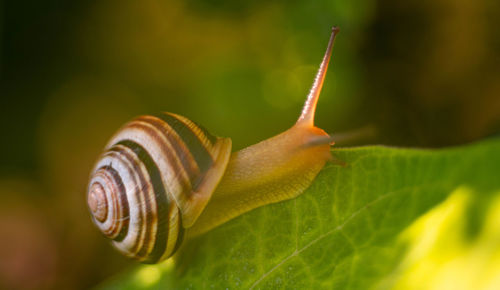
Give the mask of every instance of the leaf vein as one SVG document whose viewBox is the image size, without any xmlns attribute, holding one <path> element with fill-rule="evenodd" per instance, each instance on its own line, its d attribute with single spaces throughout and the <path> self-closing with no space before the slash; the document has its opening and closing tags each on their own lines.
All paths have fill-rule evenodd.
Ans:
<svg viewBox="0 0 500 290">
<path fill-rule="evenodd" d="M 300 249 L 296 249 L 293 253 L 286 257 L 267 272 L 265 273 L 251 285 L 249 289 L 253 289 L 277 269 L 285 263 L 292 258 L 297 256 L 301 253 L 306 250 L 313 245 L 325 238 L 341 230 L 353 219 L 362 212 L 367 209 L 374 204 L 381 201 L 398 192 L 407 189 L 402 189 L 387 193 L 378 197 L 378 198 L 370 202 L 350 215 L 343 223 L 327 232 L 321 235 L 301 248 Z"/>
</svg>

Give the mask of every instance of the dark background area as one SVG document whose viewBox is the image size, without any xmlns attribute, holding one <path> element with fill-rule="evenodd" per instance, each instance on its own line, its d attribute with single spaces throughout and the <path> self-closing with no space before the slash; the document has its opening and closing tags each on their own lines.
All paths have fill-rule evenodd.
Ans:
<svg viewBox="0 0 500 290">
<path fill-rule="evenodd" d="M 383 1 L 366 0 L 348 1 L 259 1 L 241 3 L 226 0 L 66 1 L 5 1 L 0 4 L 0 153 L 0 285 L 2 289 L 86 288 L 135 263 L 118 255 L 91 225 L 85 202 L 86 183 L 90 169 L 107 140 L 120 125 L 137 115 L 162 111 L 176 112 L 201 123 L 216 135 L 231 137 L 236 150 L 276 134 L 291 126 L 297 117 L 325 49 L 332 24 L 340 26 L 341 32 L 336 41 L 333 58 L 317 112 L 317 125 L 331 133 L 345 132 L 366 126 L 376 127 L 378 135 L 345 145 L 377 144 L 433 148 L 470 143 L 500 133 L 500 65 L 499 2 L 491 0 Z"/>
</svg>

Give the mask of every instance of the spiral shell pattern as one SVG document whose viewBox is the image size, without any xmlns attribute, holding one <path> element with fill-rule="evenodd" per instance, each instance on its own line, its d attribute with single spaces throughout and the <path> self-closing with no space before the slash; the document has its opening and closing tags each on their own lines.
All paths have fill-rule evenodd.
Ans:
<svg viewBox="0 0 500 290">
<path fill-rule="evenodd" d="M 122 253 L 146 263 L 155 263 L 171 256 L 180 247 L 184 235 L 183 216 L 192 209 L 198 195 L 206 195 L 200 205 L 194 208 L 202 210 L 223 174 L 226 165 L 218 163 L 227 161 L 231 148 L 230 139 L 214 137 L 202 127 L 184 117 L 169 113 L 162 113 L 155 116 L 141 116 L 125 125 L 111 140 L 92 172 L 87 195 L 88 206 L 94 222 L 104 235 L 112 240 L 112 244 Z"/>
</svg>

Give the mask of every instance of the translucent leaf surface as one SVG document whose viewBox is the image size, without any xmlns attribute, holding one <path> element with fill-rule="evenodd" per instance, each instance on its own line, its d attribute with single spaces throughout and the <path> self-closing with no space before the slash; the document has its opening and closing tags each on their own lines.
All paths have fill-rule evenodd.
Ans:
<svg viewBox="0 0 500 290">
<path fill-rule="evenodd" d="M 415 276 L 411 269 L 421 261 L 433 258 L 441 240 L 446 237 L 446 246 L 462 245 L 440 260 L 453 259 L 468 249 L 464 244 L 473 244 L 485 237 L 481 225 L 491 223 L 488 217 L 499 215 L 483 214 L 491 201 L 500 194 L 500 139 L 456 148 L 436 150 L 404 149 L 375 146 L 332 150 L 335 155 L 348 163 L 347 168 L 328 164 L 307 191 L 296 199 L 263 207 L 241 216 L 187 244 L 175 261 L 170 260 L 159 265 L 140 266 L 100 286 L 105 289 L 156 289 L 160 288 L 171 289 L 309 289 L 313 288 L 356 289 L 403 287 L 415 277 L 425 280 L 426 275 Z M 423 237 L 443 227 L 443 215 L 425 215 L 432 209 L 437 210 L 448 197 L 466 188 L 467 198 L 449 198 L 445 204 L 456 204 L 461 207 L 446 230 L 457 233 L 453 236 L 434 235 L 420 252 L 414 249 L 422 249 Z M 500 252 L 500 235 L 490 235 L 487 242 L 491 253 Z M 481 264 L 489 273 L 500 274 L 500 263 Z"/>
</svg>

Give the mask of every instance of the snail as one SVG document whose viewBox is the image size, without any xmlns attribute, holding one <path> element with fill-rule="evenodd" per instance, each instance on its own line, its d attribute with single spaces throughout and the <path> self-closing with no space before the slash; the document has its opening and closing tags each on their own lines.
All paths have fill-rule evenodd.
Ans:
<svg viewBox="0 0 500 290">
<path fill-rule="evenodd" d="M 335 143 L 326 132 L 314 125 L 315 110 L 331 56 L 334 41 L 339 29 L 333 26 L 327 49 L 300 116 L 296 123 L 283 133 L 231 154 L 231 139 L 213 136 L 202 126 L 180 115 L 168 113 L 139 117 L 126 124 L 112 137 L 91 173 L 87 194 L 87 203 L 94 223 L 121 253 L 145 263 L 156 263 L 173 255 L 182 244 L 184 236 L 193 237 L 204 233 L 215 227 L 257 207 L 293 198 L 299 195 L 308 187 L 327 161 L 331 159 L 330 146 Z"/>
</svg>

